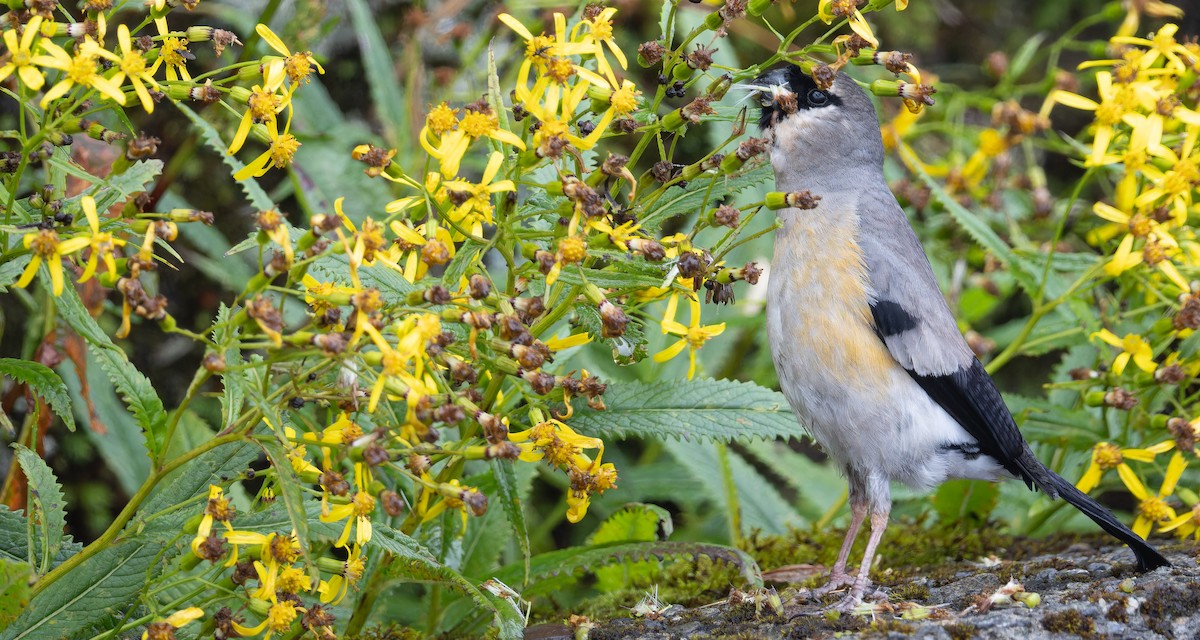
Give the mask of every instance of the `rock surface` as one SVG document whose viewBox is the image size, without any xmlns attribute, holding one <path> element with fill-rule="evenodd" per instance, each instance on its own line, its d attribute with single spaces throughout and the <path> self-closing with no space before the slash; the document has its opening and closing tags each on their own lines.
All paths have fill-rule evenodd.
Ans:
<svg viewBox="0 0 1200 640">
<path fill-rule="evenodd" d="M 1200 573 L 1194 545 L 1173 545 L 1163 550 L 1174 566 L 1139 575 L 1133 570 L 1131 553 L 1123 547 L 1098 550 L 1084 544 L 1060 552 L 1017 562 L 962 563 L 937 569 L 936 578 L 919 576 L 886 585 L 890 601 L 860 608 L 858 615 L 832 615 L 824 612 L 829 602 L 813 602 L 785 585 L 776 585 L 781 591 L 734 592 L 725 600 L 688 610 L 665 603 L 635 606 L 630 618 L 609 620 L 596 625 L 586 636 L 591 640 L 630 639 L 635 640 L 833 638 L 914 638 L 944 640 L 986 639 L 1057 640 L 1072 638 L 1151 639 L 1200 637 Z M 530 628 L 526 638 L 576 638 L 574 631 L 564 625 L 540 625 Z"/>
</svg>

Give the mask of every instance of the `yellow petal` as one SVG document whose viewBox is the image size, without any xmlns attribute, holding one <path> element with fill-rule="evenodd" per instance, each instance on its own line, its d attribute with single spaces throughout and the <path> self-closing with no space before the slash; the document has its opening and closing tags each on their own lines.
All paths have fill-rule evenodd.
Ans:
<svg viewBox="0 0 1200 640">
<path fill-rule="evenodd" d="M 278 36 L 266 25 L 259 23 L 255 29 L 259 36 L 274 50 L 285 56 L 290 56 L 291 53 Z"/>
<path fill-rule="evenodd" d="M 683 350 L 687 343 L 686 339 L 680 339 L 662 351 L 653 356 L 653 361 L 660 363 L 665 362 L 675 357 Z"/>
<path fill-rule="evenodd" d="M 1122 463 L 1117 468 L 1119 474 L 1123 482 L 1132 494 L 1140 500 L 1145 500 L 1150 496 L 1144 485 L 1129 465 Z"/>
<path fill-rule="evenodd" d="M 1088 493 L 1098 485 L 1102 476 L 1102 471 L 1099 465 L 1093 462 L 1086 470 L 1076 486 L 1081 492 Z"/>
</svg>

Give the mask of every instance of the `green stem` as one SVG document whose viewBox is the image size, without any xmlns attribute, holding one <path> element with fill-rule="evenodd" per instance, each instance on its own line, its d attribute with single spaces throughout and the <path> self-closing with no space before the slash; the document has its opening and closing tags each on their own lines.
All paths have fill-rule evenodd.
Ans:
<svg viewBox="0 0 1200 640">
<path fill-rule="evenodd" d="M 212 439 L 170 461 L 148 478 L 125 506 L 105 532 L 96 540 L 57 567 L 34 584 L 32 588 L 33 597 L 101 551 L 110 547 L 118 537 L 126 524 L 131 520 L 143 501 L 149 496 L 158 483 L 173 471 L 202 454 L 225 444 L 237 441 L 245 437 L 238 433 Z"/>
</svg>

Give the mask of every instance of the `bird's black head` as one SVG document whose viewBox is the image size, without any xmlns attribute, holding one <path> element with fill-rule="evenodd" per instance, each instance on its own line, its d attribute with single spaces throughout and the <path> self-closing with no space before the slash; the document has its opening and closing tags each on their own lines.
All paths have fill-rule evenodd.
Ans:
<svg viewBox="0 0 1200 640">
<path fill-rule="evenodd" d="M 788 64 L 768 71 L 755 78 L 750 84 L 762 88 L 756 91 L 756 96 L 762 109 L 758 125 L 764 130 L 769 129 L 789 116 L 803 110 L 814 110 L 840 107 L 843 103 L 842 98 L 831 87 L 827 89 L 820 88 L 810 75 L 803 72 L 799 66 Z"/>
</svg>

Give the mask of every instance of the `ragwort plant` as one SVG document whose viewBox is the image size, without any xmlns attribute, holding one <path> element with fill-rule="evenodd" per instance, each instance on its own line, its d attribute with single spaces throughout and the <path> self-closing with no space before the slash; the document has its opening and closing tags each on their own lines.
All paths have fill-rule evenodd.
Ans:
<svg viewBox="0 0 1200 640">
<path fill-rule="evenodd" d="M 1096 328 L 1095 339 L 1122 350 L 1109 371 L 1055 387 L 1074 390 L 1077 424 L 1095 424 L 1092 386 L 1154 398 L 1133 411 L 1104 411 L 1111 432 L 1049 443 L 1073 460 L 1092 450 L 1097 471 L 1112 467 L 1142 503 L 1136 526 L 1191 534 L 1200 522 L 1171 510 L 1170 499 L 1196 500 L 1178 485 L 1193 421 L 1155 416 L 1189 411 L 1189 304 L 1198 304 L 1187 280 L 1195 146 L 1195 45 L 1120 36 L 1099 102 L 1048 85 L 1022 88 L 1019 96 L 1049 96 L 1041 115 L 997 99 L 996 124 L 929 163 L 914 151 L 933 89 L 904 52 L 882 50 L 863 13 L 906 6 L 907 2 L 823 0 L 806 20 L 765 0 L 730 0 L 702 19 L 674 4 L 664 4 L 660 36 L 637 47 L 636 61 L 659 77 L 653 91 L 636 82 L 614 8 L 588 4 L 572 16 L 556 12 L 544 27 L 503 12 L 495 20 L 499 46 L 510 47 L 510 65 L 485 52 L 486 88 L 473 101 L 429 103 L 411 150 L 363 143 L 347 151 L 396 195 L 382 210 L 354 210 L 354 193 L 340 194 L 327 209 L 297 196 L 298 215 L 281 210 L 255 181 L 272 170 L 290 171 L 306 133 L 291 127 L 297 102 L 325 70 L 313 54 L 292 48 L 262 23 L 245 35 L 203 26 L 170 30 L 177 3 L 157 1 L 138 19 L 107 2 L 85 2 L 80 22 L 56 5 L 16 6 L 6 14 L 0 79 L 18 106 L 4 158 L 1 282 L 29 314 L 26 358 L 0 360 L 1 370 L 28 393 L 3 496 L 25 511 L 0 511 L 0 558 L 21 611 L 5 610 L 0 637 L 89 637 L 144 629 L 144 637 L 356 636 L 371 621 L 389 622 L 382 598 L 404 583 L 428 583 L 418 604 L 427 632 L 520 634 L 533 598 L 577 570 L 672 554 L 705 555 L 738 565 L 750 584 L 758 580 L 754 561 L 733 547 L 658 541 L 670 533 L 670 516 L 648 504 L 622 509 L 582 547 L 534 555 L 526 510 L 534 472 L 561 485 L 560 517 L 580 523 L 597 495 L 618 491 L 621 470 L 605 458 L 606 437 L 787 437 L 796 427 L 779 396 L 752 384 L 705 380 L 704 346 L 727 330 L 704 305 L 732 302 L 738 288 L 757 283 L 759 265 L 726 262 L 773 227 L 746 232 L 763 209 L 810 205 L 820 193 L 763 193 L 765 142 L 747 135 L 748 106 L 730 89 L 779 61 L 795 62 L 823 83 L 845 65 L 879 66 L 895 76 L 870 83 L 873 93 L 903 101 L 884 136 L 913 178 L 907 195 L 935 200 L 1035 302 L 1023 330 L 1003 341 L 994 369 L 1042 344 L 1095 355 L 1082 332 L 1045 337 L 1048 317 L 1103 292 L 1113 333 Z M 178 225 L 211 223 L 217 214 L 189 209 L 157 210 L 148 194 L 161 169 L 154 138 L 136 133 L 138 113 L 175 109 L 208 145 L 221 149 L 256 210 L 257 232 L 231 249 L 230 256 L 253 255 L 254 273 L 230 292 L 210 328 L 181 327 L 159 285 L 161 268 L 176 263 Z M 81 546 L 64 535 L 65 505 L 57 480 L 40 455 L 52 414 L 74 429 L 76 408 L 49 354 L 79 335 L 142 429 L 150 469 L 100 538 Z M 1052 104 L 1095 110 L 1098 123 L 1080 189 L 1114 187 L 1094 210 L 1111 223 L 1090 236 L 1114 256 L 1103 264 L 1078 254 L 1029 252 L 956 201 L 1000 193 L 998 166 L 1010 150 L 1034 146 Z M 205 355 L 178 405 L 167 411 L 153 384 L 113 341 L 155 330 L 192 340 Z M 571 362 L 600 348 L 622 365 L 687 358 L 686 382 L 656 384 L 601 379 Z M 763 63 L 744 68 L 714 63 L 717 44 L 743 19 L 763 25 L 779 42 Z M 733 479 L 748 466 L 718 447 L 732 541 L 743 534 Z M 70 152 L 80 134 L 124 149 L 108 168 L 82 164 Z M 1072 208 L 1052 202 L 1036 159 L 1021 167 L 1035 193 L 1030 208 L 1066 219 Z M 1161 490 L 1153 495 L 1124 459 L 1150 465 L 1174 447 Z M 728 132 L 697 157 L 683 157 L 684 135 L 717 126 Z M 228 51 L 259 38 L 269 51 L 222 65 Z M 190 47 L 210 42 L 218 61 L 202 72 Z M 109 337 L 104 299 L 116 289 L 120 322 Z M 218 422 L 199 417 L 216 394 Z M 1095 488 L 1104 474 L 1089 469 L 1082 483 Z M 953 113 L 934 111 L 925 122 L 952 121 Z M 1112 113 L 1114 79 L 1125 97 Z M 600 585 L 619 586 L 620 575 L 604 574 Z M 1150 370 L 1184 372 L 1167 382 Z M 800 40 L 810 26 L 824 33 Z"/>
<path fill-rule="evenodd" d="M 315 55 L 289 46 L 263 23 L 253 30 L 270 51 L 222 65 L 248 35 L 202 26 L 171 30 L 178 3 L 157 1 L 138 17 L 107 2 L 86 2 L 78 19 L 54 4 L 14 5 L 4 17 L 4 92 L 17 103 L 16 128 L 6 132 L 2 281 L 32 320 L 24 328 L 37 353 L 3 361 L 3 372 L 24 387 L 30 402 L 15 433 L 16 460 L 5 483 L 5 498 L 25 511 L 1 511 L 8 594 L 29 606 L 5 613 L 3 637 L 106 635 L 142 628 L 147 639 L 192 634 L 246 637 L 355 635 L 364 628 L 382 592 L 404 581 L 428 581 L 429 631 L 496 625 L 502 637 L 519 637 L 527 605 L 518 590 L 490 576 L 504 574 L 520 589 L 530 581 L 531 561 L 522 490 L 532 464 L 563 475 L 565 519 L 581 522 L 593 497 L 617 488 L 620 472 L 604 459 L 605 441 L 571 425 L 584 412 L 604 426 L 606 383 L 568 364 L 573 350 L 602 341 L 622 363 L 687 357 L 689 381 L 699 372 L 696 353 L 725 328 L 703 320 L 702 302 L 731 302 L 738 282 L 756 283 L 759 267 L 724 263 L 749 220 L 768 206 L 794 205 L 810 194 L 773 194 L 735 209 L 728 196 L 764 179 L 762 139 L 744 139 L 746 106 L 715 107 L 734 83 L 759 71 L 715 68 L 708 47 L 748 14 L 745 3 L 734 0 L 676 41 L 673 4 L 665 8 L 667 32 L 639 49 L 639 61 L 670 76 L 649 97 L 628 77 L 629 56 L 614 37 L 614 9 L 591 4 L 572 18 L 558 12 L 545 32 L 505 13 L 498 20 L 522 57 L 503 82 L 488 51 L 488 90 L 472 103 L 430 105 L 418 138 L 423 159 L 411 168 L 394 163 L 395 150 L 364 144 L 352 149 L 368 175 L 394 183 L 397 197 L 381 211 L 354 212 L 341 197 L 327 211 L 311 211 L 298 227 L 254 182 L 271 170 L 289 170 L 303 141 L 292 128 L 295 99 L 325 72 Z M 212 327 L 192 330 L 177 322 L 157 275 L 175 261 L 178 225 L 212 223 L 217 214 L 190 209 L 158 210 L 148 191 L 161 169 L 156 139 L 136 132 L 137 113 L 176 109 L 211 146 L 222 133 L 188 105 L 211 105 L 209 118 L 234 132 L 221 148 L 257 211 L 257 232 L 228 253 L 254 252 L 256 271 L 223 303 Z M 54 413 L 74 429 L 70 394 L 52 366 L 65 332 L 81 337 L 142 430 L 150 471 L 101 536 L 83 546 L 64 536 L 65 504 L 53 472 L 39 456 Z M 155 330 L 191 339 L 205 354 L 178 406 L 166 410 L 153 384 L 113 341 Z M 743 430 L 772 437 L 792 428 L 773 395 L 749 386 L 698 380 L 691 393 L 732 411 L 768 403 L 772 411 L 702 435 L 726 439 Z M 448 553 L 467 537 L 512 536 L 518 551 L 516 573 L 491 566 L 471 576 Z M 860 13 L 847 3 L 826 4 L 808 23 L 848 19 L 856 34 L 811 47 L 846 61 L 870 59 L 871 34 Z M 673 146 L 685 132 L 710 120 L 733 124 L 731 136 L 697 160 L 679 163 Z M 578 566 L 647 553 L 707 553 L 738 562 L 753 582 L 754 562 L 732 549 L 659 546 L 573 558 Z M 80 134 L 124 149 L 108 167 L 80 163 L 70 150 Z M 192 408 L 217 389 L 220 423 L 206 424 Z M 443 589 L 476 606 L 475 611 L 443 619 Z M 499 503 L 509 524 L 504 531 L 480 531 L 477 522 Z M 111 336 L 103 327 L 107 294 L 116 290 L 120 322 Z M 640 434 L 687 431 L 661 417 L 633 429 Z M 190 47 L 210 43 L 217 60 L 203 73 Z M 656 354 L 647 351 L 647 324 L 671 338 Z M 663 234 L 663 222 L 686 213 L 684 230 Z M 669 108 L 665 97 L 696 96 L 682 108 Z M 609 434 L 630 428 L 610 419 Z M 771 61 L 783 58 L 795 30 Z"/>
</svg>

